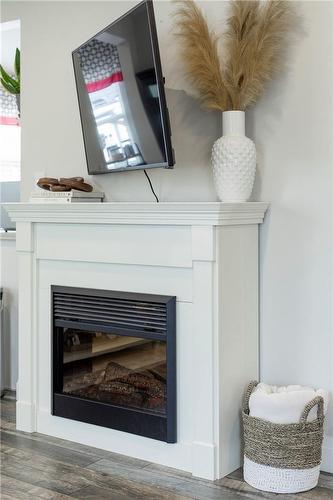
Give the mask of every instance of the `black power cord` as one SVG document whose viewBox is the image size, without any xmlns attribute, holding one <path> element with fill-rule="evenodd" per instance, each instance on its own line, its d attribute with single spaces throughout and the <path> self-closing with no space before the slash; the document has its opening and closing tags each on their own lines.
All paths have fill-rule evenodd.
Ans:
<svg viewBox="0 0 333 500">
<path fill-rule="evenodd" d="M 155 198 L 157 203 L 159 203 L 159 200 L 154 190 L 152 183 L 148 174 L 144 168 L 144 173 L 149 183 L 150 188 Z"/>
</svg>

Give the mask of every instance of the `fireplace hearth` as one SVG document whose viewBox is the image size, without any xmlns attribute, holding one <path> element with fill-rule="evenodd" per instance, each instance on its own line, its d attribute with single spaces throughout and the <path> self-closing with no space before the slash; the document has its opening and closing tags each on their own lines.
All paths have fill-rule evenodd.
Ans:
<svg viewBox="0 0 333 500">
<path fill-rule="evenodd" d="M 53 335 L 53 382 L 52 415 L 95 424 L 172 443 L 176 442 L 176 381 L 175 318 L 175 297 L 168 296 L 51 286 Z"/>
</svg>

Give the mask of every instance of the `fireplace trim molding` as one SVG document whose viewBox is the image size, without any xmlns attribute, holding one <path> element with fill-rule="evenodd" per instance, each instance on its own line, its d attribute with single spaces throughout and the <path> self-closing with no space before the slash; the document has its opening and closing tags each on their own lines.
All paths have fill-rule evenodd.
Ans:
<svg viewBox="0 0 333 500">
<path fill-rule="evenodd" d="M 19 278 L 19 379 L 17 387 L 17 429 L 27 432 L 39 432 L 187 471 L 196 476 L 213 480 L 224 476 L 239 466 L 241 461 L 239 409 L 243 390 L 249 380 L 258 377 L 258 228 L 269 205 L 265 203 L 210 203 L 134 203 L 40 204 L 18 203 L 5 205 L 9 215 L 17 224 L 17 243 Z M 177 296 L 177 371 L 179 375 L 177 384 L 178 428 L 178 443 L 168 444 L 139 436 L 51 416 L 49 340 L 50 335 L 49 308 L 51 284 L 160 294 Z"/>
<path fill-rule="evenodd" d="M 147 202 L 116 202 L 108 203 L 74 203 L 70 205 L 63 203 L 11 203 L 3 204 L 12 220 L 18 222 L 29 222 L 66 223 L 85 224 L 89 223 L 100 224 L 154 224 L 177 225 L 211 225 L 215 226 L 239 224 L 262 224 L 268 204 L 264 202 L 237 203 L 201 202 L 163 202 L 159 203 Z"/>
</svg>

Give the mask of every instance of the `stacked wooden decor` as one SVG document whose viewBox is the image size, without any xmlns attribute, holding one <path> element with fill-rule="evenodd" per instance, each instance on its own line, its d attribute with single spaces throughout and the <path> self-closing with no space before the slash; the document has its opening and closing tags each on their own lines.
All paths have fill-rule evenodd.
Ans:
<svg viewBox="0 0 333 500">
<path fill-rule="evenodd" d="M 30 202 L 35 203 L 43 203 L 47 202 L 54 203 L 97 202 L 102 202 L 104 198 L 104 192 L 95 191 L 91 185 L 85 182 L 82 177 L 62 178 L 58 179 L 54 178 L 45 177 L 39 179 L 36 185 L 42 189 L 33 193 L 30 198 Z"/>
</svg>

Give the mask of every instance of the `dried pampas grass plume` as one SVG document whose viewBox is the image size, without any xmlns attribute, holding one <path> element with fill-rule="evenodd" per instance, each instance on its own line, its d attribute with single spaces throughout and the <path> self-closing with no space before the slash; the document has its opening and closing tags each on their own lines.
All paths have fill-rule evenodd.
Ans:
<svg viewBox="0 0 333 500">
<path fill-rule="evenodd" d="M 244 109 L 256 101 L 263 91 L 266 85 L 281 68 L 281 52 L 286 36 L 293 24 L 293 14 L 291 2 L 280 0 L 269 0 L 260 5 L 261 2 L 236 0 L 231 5 L 232 14 L 227 21 L 226 46 L 228 57 L 225 70 L 225 77 L 232 103 L 233 109 Z"/>
<path fill-rule="evenodd" d="M 244 109 L 243 96 L 244 85 L 246 85 L 245 76 L 250 70 L 250 65 L 249 54 L 251 42 L 255 39 L 255 33 L 258 27 L 259 17 L 259 2 L 255 1 L 240 1 L 236 0 L 232 2 L 231 10 L 231 14 L 227 21 L 227 30 L 225 36 L 227 59 L 225 69 L 225 79 L 233 109 Z"/>
<path fill-rule="evenodd" d="M 210 32 L 206 21 L 202 13 L 193 0 L 183 0 L 176 3 L 181 4 L 176 13 L 176 17 L 177 35 L 181 38 L 184 63 L 187 75 L 191 82 L 198 92 L 203 106 L 210 109 L 225 109 L 228 105 L 228 101 L 229 97 L 223 80 L 217 48 L 217 43 L 218 39 L 214 33 Z"/>
<path fill-rule="evenodd" d="M 202 103 L 205 107 L 224 111 L 229 109 L 242 110 L 254 103 L 263 91 L 266 85 L 280 69 L 281 63 L 281 53 L 287 34 L 292 29 L 294 18 L 293 9 L 290 1 L 278 0 L 267 0 L 263 2 L 255 0 L 235 0 L 230 3 L 230 15 L 226 23 L 227 29 L 224 36 L 225 44 L 225 61 L 224 66 L 219 57 L 217 48 L 218 38 L 214 33 L 210 32 L 202 13 L 193 0 L 181 0 L 181 6 L 177 12 L 176 22 L 182 42 L 183 55 L 186 72 L 192 83 L 199 92 Z"/>
</svg>

